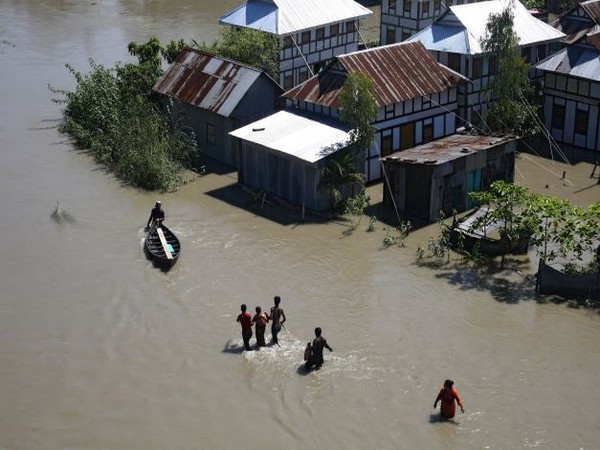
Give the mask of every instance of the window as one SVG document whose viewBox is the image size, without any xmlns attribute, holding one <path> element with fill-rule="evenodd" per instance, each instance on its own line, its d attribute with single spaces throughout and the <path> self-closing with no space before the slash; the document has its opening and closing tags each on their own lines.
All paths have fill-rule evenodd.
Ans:
<svg viewBox="0 0 600 450">
<path fill-rule="evenodd" d="M 395 110 L 394 105 L 385 105 L 385 117 L 386 119 L 393 118 Z"/>
<path fill-rule="evenodd" d="M 215 142 L 215 127 L 213 123 L 207 123 L 206 126 L 206 139 L 207 143 L 214 144 Z"/>
<path fill-rule="evenodd" d="M 330 37 L 337 36 L 339 32 L 339 24 L 332 24 L 334 25 L 330 25 Z"/>
<path fill-rule="evenodd" d="M 396 8 L 396 2 L 397 4 L 396 0 L 389 0 L 389 9 L 391 10 L 395 10 Z"/>
<path fill-rule="evenodd" d="M 304 44 L 308 44 L 310 41 L 310 31 L 305 31 L 301 33 L 301 43 Z"/>
<path fill-rule="evenodd" d="M 321 41 L 324 39 L 325 33 L 324 27 L 321 27 L 316 29 L 316 39 L 317 41 Z"/>
<path fill-rule="evenodd" d="M 410 16 L 411 12 L 411 0 L 404 0 L 403 10 L 404 14 L 404 16 Z"/>
<path fill-rule="evenodd" d="M 537 61 L 540 61 L 546 58 L 547 53 L 547 49 L 546 45 L 540 45 L 537 49 Z"/>
<path fill-rule="evenodd" d="M 283 83 L 283 88 L 284 90 L 288 90 L 292 88 L 294 86 L 293 79 L 293 74 L 289 73 L 284 76 Z"/>
<path fill-rule="evenodd" d="M 585 96 L 589 96 L 590 94 L 590 86 L 589 81 L 579 81 L 578 92 L 579 95 Z"/>
<path fill-rule="evenodd" d="M 529 64 L 531 61 L 531 48 L 527 47 L 523 47 L 521 51 L 521 56 L 524 61 Z"/>
<path fill-rule="evenodd" d="M 387 136 L 383 136 L 381 142 L 381 152 L 380 156 L 383 157 L 390 155 L 392 152 L 392 136 L 391 134 Z"/>
<path fill-rule="evenodd" d="M 427 0 L 428 1 L 423 1 L 420 3 L 421 9 L 421 16 L 422 18 L 426 18 L 430 17 L 430 2 Z"/>
<path fill-rule="evenodd" d="M 483 73 L 483 58 L 481 57 L 474 57 L 473 62 L 473 69 L 472 78 L 475 79 L 481 78 Z"/>
<path fill-rule="evenodd" d="M 411 32 L 408 30 L 404 30 L 402 33 L 402 41 L 404 41 L 410 38 L 411 36 Z"/>
<path fill-rule="evenodd" d="M 564 126 L 565 112 L 565 105 L 554 104 L 552 112 L 552 128 L 560 129 L 562 130 Z"/>
<path fill-rule="evenodd" d="M 346 32 L 348 33 L 356 31 L 356 25 L 354 21 L 349 21 L 347 22 L 346 23 Z"/>
<path fill-rule="evenodd" d="M 386 44 L 391 44 L 397 42 L 395 41 L 396 31 L 394 27 L 393 27 L 388 27 L 386 33 Z"/>
<path fill-rule="evenodd" d="M 586 135 L 588 130 L 588 120 L 589 116 L 588 111 L 577 109 L 575 116 L 575 133 L 578 134 Z"/>
<path fill-rule="evenodd" d="M 436 12 L 436 13 L 440 11 L 441 4 L 441 0 L 434 0 L 434 12 Z"/>
<path fill-rule="evenodd" d="M 433 124 L 428 124 L 423 126 L 423 143 L 428 143 L 433 141 Z"/>
<path fill-rule="evenodd" d="M 308 78 L 308 70 L 301 70 L 299 73 L 299 83 L 301 83 L 307 80 Z"/>
<path fill-rule="evenodd" d="M 285 48 L 289 48 L 293 46 L 292 36 L 285 36 L 283 39 L 283 47 Z"/>
<path fill-rule="evenodd" d="M 453 70 L 457 72 L 460 72 L 460 56 L 459 54 L 449 53 L 448 56 L 448 67 Z"/>
</svg>

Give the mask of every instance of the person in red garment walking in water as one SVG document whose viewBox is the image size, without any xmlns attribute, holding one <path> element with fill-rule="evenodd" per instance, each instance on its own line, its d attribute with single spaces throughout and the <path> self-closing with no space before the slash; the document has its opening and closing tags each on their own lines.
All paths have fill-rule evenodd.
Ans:
<svg viewBox="0 0 600 450">
<path fill-rule="evenodd" d="M 242 313 L 238 315 L 236 321 L 241 324 L 242 332 L 242 336 L 245 350 L 250 352 L 250 340 L 253 334 L 252 329 L 252 317 L 251 313 L 247 312 L 247 308 L 246 304 L 242 304 L 240 308 Z"/>
<path fill-rule="evenodd" d="M 459 395 L 458 391 L 454 387 L 454 382 L 451 380 L 445 380 L 444 384 L 434 402 L 434 410 L 437 406 L 437 403 L 441 401 L 441 416 L 442 420 L 447 420 L 452 419 L 455 415 L 457 402 L 460 407 L 462 412 L 464 415 L 464 409 L 462 400 Z"/>
</svg>

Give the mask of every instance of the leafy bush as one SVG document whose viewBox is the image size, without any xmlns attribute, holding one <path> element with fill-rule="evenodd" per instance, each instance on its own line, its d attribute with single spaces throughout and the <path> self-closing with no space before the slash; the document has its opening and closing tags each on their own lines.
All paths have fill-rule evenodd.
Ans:
<svg viewBox="0 0 600 450">
<path fill-rule="evenodd" d="M 128 48 L 139 60 L 139 64 L 117 65 L 113 68 L 107 68 L 90 60 L 91 71 L 85 74 L 75 71 L 71 66 L 65 65 L 78 83 L 74 92 L 49 88 L 61 97 L 54 101 L 65 105 L 64 120 L 61 130 L 71 135 L 79 146 L 92 154 L 97 161 L 113 172 L 126 183 L 149 190 L 171 190 L 182 182 L 179 172 L 191 159 L 195 146 L 193 135 L 186 134 L 176 124 L 172 125 L 151 99 L 151 89 L 160 75 L 160 53 L 165 54 L 156 38 L 152 38 L 147 44 L 130 43 Z"/>
</svg>

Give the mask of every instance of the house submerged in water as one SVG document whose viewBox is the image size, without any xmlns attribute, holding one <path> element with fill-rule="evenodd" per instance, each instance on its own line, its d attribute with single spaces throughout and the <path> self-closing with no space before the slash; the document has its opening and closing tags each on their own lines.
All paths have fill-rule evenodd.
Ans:
<svg viewBox="0 0 600 450">
<path fill-rule="evenodd" d="M 453 211 L 462 212 L 475 206 L 468 196 L 469 192 L 486 190 L 495 180 L 514 181 L 515 157 L 517 139 L 511 136 L 498 137 L 466 134 L 455 134 L 451 136 L 384 157 L 382 161 L 388 182 L 384 186 L 383 206 L 396 208 L 404 213 L 433 222 L 442 210 L 448 217 Z"/>
<path fill-rule="evenodd" d="M 153 91 L 162 96 L 163 103 L 171 103 L 170 112 L 173 118 L 185 127 L 194 131 L 200 153 L 230 165 L 237 166 L 238 153 L 235 141 L 227 134 L 232 130 L 270 114 L 277 108 L 278 98 L 282 92 L 278 84 L 263 71 L 237 62 L 189 48 L 182 51 L 153 87 Z"/>
<path fill-rule="evenodd" d="M 359 20 L 372 14 L 371 10 L 352 0 L 250 0 L 218 19 L 220 24 L 240 28 L 247 28 L 261 31 L 278 37 L 281 42 L 279 57 L 279 84 L 285 89 L 289 89 L 318 73 L 321 68 L 335 56 L 357 50 L 359 46 Z"/>
</svg>

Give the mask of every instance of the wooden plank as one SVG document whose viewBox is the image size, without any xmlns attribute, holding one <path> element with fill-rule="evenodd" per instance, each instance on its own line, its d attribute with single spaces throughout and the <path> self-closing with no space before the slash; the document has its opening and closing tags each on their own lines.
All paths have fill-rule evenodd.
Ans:
<svg viewBox="0 0 600 450">
<path fill-rule="evenodd" d="M 171 253 L 168 248 L 166 239 L 165 238 L 163 231 L 159 226 L 157 229 L 157 233 L 161 242 L 163 248 L 165 252 L 167 259 L 173 259 L 173 257 Z"/>
</svg>

